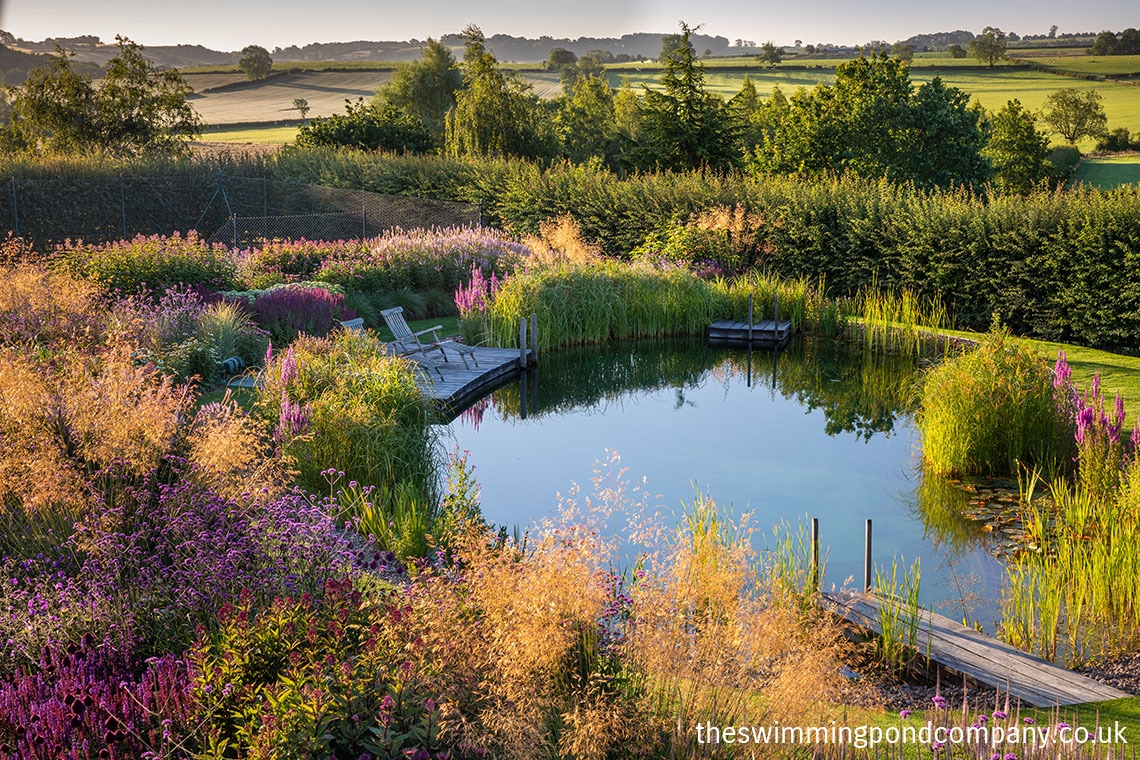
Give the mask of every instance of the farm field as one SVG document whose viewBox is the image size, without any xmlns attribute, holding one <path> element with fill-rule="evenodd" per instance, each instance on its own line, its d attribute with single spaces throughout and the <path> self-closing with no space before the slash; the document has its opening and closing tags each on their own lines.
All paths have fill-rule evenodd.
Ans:
<svg viewBox="0 0 1140 760">
<path fill-rule="evenodd" d="M 1103 189 L 1110 189 L 1129 183 L 1140 184 L 1140 155 L 1130 155 L 1117 157 L 1084 159 L 1073 175 L 1073 183 L 1082 182 Z"/>
<path fill-rule="evenodd" d="M 1111 75 L 1130 75 L 1134 77 L 1140 77 L 1140 55 L 1104 56 L 1070 55 L 1051 55 L 1044 57 L 1033 57 L 1032 61 L 1036 64 L 1053 69 L 1100 76 Z"/>
<path fill-rule="evenodd" d="M 292 105 L 295 98 L 305 98 L 310 106 L 309 118 L 344 113 L 345 100 L 368 99 L 391 77 L 391 70 L 352 70 L 354 71 L 303 72 L 280 75 L 263 82 L 246 82 L 238 75 L 236 82 L 232 81 L 234 74 L 193 74 L 185 77 L 195 92 L 189 99 L 207 125 L 261 123 L 299 120 L 299 115 Z M 207 87 L 224 87 L 218 90 L 203 92 Z"/>
</svg>

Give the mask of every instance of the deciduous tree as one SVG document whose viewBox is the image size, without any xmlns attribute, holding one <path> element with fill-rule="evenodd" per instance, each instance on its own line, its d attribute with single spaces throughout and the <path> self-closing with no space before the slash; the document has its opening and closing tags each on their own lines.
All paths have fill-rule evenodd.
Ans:
<svg viewBox="0 0 1140 760">
<path fill-rule="evenodd" d="M 980 35 L 968 43 L 968 51 L 980 61 L 987 62 L 989 66 L 993 67 L 995 62 L 1005 58 L 1007 47 L 1007 35 L 998 28 L 986 26 Z"/>
<path fill-rule="evenodd" d="M 1070 144 L 1074 144 L 1083 137 L 1099 137 L 1105 133 L 1107 126 L 1107 118 L 1101 103 L 1101 96 L 1094 90 L 1082 91 L 1071 88 L 1054 91 L 1047 97 L 1044 112 L 1044 120 Z"/>
<path fill-rule="evenodd" d="M 136 155 L 152 152 L 176 152 L 186 147 L 186 140 L 200 134 L 201 120 L 186 98 L 191 91 L 177 71 L 155 69 L 143 55 L 141 47 L 124 37 L 116 37 L 120 53 L 108 61 L 100 87 L 95 88 L 87 77 L 77 74 L 70 65 L 70 57 L 61 50 L 45 67 L 31 71 L 24 85 L 13 89 L 12 112 L 4 141 L 8 148 L 33 152 L 76 152 L 95 151 L 118 155 Z"/>
<path fill-rule="evenodd" d="M 244 72 L 249 80 L 261 80 L 267 78 L 272 70 L 272 58 L 266 49 L 257 45 L 250 45 L 243 48 L 238 65 L 240 70 Z"/>
<path fill-rule="evenodd" d="M 456 105 L 456 92 L 463 87 L 463 75 L 450 49 L 441 42 L 428 38 L 418 60 L 401 65 L 394 73 L 390 81 L 378 91 L 377 98 L 417 116 L 441 145 L 444 139 L 446 114 Z"/>
<path fill-rule="evenodd" d="M 418 117 L 388 103 L 365 104 L 363 99 L 354 104 L 350 102 L 346 103 L 346 114 L 323 118 L 318 117 L 299 129 L 295 144 L 304 147 L 350 147 L 373 151 L 378 150 L 398 152 L 423 153 L 433 149 L 434 143 L 432 137 Z"/>
<path fill-rule="evenodd" d="M 528 157 L 550 155 L 555 149 L 552 128 L 541 104 L 529 85 L 514 72 L 504 71 L 485 46 L 485 38 L 478 26 L 470 25 L 462 32 L 467 39 L 463 62 L 465 87 L 456 94 L 456 105 L 446 116 L 446 149 L 450 155 L 498 155 Z"/>
<path fill-rule="evenodd" d="M 1047 159 L 1049 148 L 1048 136 L 1036 128 L 1036 116 L 1024 108 L 1018 99 L 1009 100 L 1002 109 L 988 118 L 989 137 L 983 155 L 990 162 L 994 175 L 994 182 L 1004 192 L 1028 193 L 1050 177 L 1050 168 Z"/>
</svg>

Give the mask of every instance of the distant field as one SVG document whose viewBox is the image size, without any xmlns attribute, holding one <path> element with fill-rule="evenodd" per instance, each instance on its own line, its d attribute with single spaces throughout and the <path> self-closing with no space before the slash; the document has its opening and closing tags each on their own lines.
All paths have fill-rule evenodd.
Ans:
<svg viewBox="0 0 1140 760">
<path fill-rule="evenodd" d="M 273 73 L 309 71 L 390 71 L 399 66 L 399 62 L 385 61 L 324 61 L 318 62 L 274 61 L 272 67 Z M 245 76 L 236 64 L 225 65 L 189 67 L 179 70 L 183 75 L 222 74 L 237 73 L 243 80 Z"/>
<path fill-rule="evenodd" d="M 310 105 L 309 118 L 345 113 L 345 100 L 368 99 L 391 77 L 391 71 L 375 70 L 307 72 L 277 76 L 263 82 L 227 81 L 224 74 L 195 74 L 185 77 L 196 93 L 189 99 L 207 125 L 218 124 L 235 125 L 299 120 L 300 115 L 293 106 L 293 99 L 304 98 Z M 204 88 L 228 85 L 223 90 L 203 93 Z"/>
<path fill-rule="evenodd" d="M 295 126 L 284 126 L 280 127 L 264 127 L 225 129 L 209 129 L 203 132 L 201 139 L 210 142 L 239 143 L 270 145 L 279 145 L 291 143 L 295 140 L 299 128 Z"/>
<path fill-rule="evenodd" d="M 1051 56 L 1032 59 L 1034 63 L 1049 68 L 1078 73 L 1102 76 L 1109 75 L 1125 75 L 1140 76 L 1140 55 L 1118 56 L 1074 56 Z"/>
<path fill-rule="evenodd" d="M 1084 159 L 1073 176 L 1073 183 L 1083 182 L 1104 189 L 1110 189 L 1126 184 L 1140 183 L 1140 155 L 1105 158 Z"/>
</svg>

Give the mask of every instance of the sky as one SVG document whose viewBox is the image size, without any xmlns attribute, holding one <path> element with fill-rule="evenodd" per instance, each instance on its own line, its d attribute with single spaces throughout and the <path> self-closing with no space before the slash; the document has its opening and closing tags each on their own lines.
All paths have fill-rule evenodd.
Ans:
<svg viewBox="0 0 1140 760">
<path fill-rule="evenodd" d="M 681 20 L 709 35 L 788 45 L 799 39 L 806 43 L 861 44 L 871 40 L 897 41 L 916 34 L 964 29 L 978 33 L 985 25 L 1020 34 L 1044 34 L 1055 23 L 1062 33 L 1140 27 L 1139 0 L 959 0 L 955 2 L 927 2 L 923 0 L 682 0 L 576 0 L 572 2 L 501 0 L 474 2 L 468 0 L 224 0 L 0 0 L 0 28 L 27 40 L 95 34 L 110 43 L 119 33 L 142 45 L 198 44 L 228 52 L 254 43 L 270 49 L 316 42 L 423 39 L 458 32 L 470 22 L 479 25 L 484 33 L 531 37 L 575 38 L 584 36 L 615 37 L 635 32 L 675 33 Z"/>
</svg>

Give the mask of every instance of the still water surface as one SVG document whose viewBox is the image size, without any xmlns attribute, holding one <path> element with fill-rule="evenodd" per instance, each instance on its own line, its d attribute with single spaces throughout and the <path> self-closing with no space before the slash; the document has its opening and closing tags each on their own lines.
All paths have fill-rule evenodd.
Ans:
<svg viewBox="0 0 1140 760">
<path fill-rule="evenodd" d="M 966 613 L 992 631 L 1003 578 L 1002 566 L 985 549 L 980 527 L 957 517 L 956 509 L 930 500 L 930 492 L 952 493 L 954 489 L 924 488 L 917 463 L 919 441 L 912 418 L 915 363 L 895 357 L 877 358 L 831 343 L 797 342 L 781 353 L 709 348 L 699 341 L 622 343 L 547 354 L 529 377 L 500 388 L 450 423 L 446 443 L 467 451 L 482 489 L 483 515 L 495 524 L 526 526 L 557 511 L 557 493 L 567 494 L 575 483 L 588 495 L 595 470 L 616 450 L 630 480 L 642 480 L 658 507 L 675 523 L 698 489 L 737 516 L 748 510 L 764 532 L 755 539 L 758 549 L 771 543 L 772 525 L 818 517 L 827 562 L 825 586 L 862 585 L 865 519 L 873 519 L 874 561 L 889 570 L 893 558 L 908 564 L 921 557 L 923 602 L 958 620 Z"/>
</svg>

